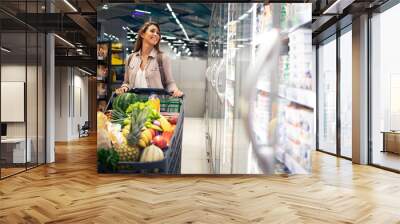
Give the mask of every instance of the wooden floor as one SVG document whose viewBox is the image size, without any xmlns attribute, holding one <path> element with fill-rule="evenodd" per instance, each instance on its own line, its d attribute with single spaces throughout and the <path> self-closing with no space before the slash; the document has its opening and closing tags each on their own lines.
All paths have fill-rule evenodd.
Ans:
<svg viewBox="0 0 400 224">
<path fill-rule="evenodd" d="M 353 165 L 348 161 L 320 153 L 314 153 L 313 174 L 287 177 L 246 176 L 222 177 L 193 176 L 189 177 L 141 177 L 122 175 L 98 175 L 96 169 L 95 138 L 85 138 L 84 140 L 65 144 L 57 144 L 56 163 L 40 167 L 0 181 L 0 223 L 172 223 L 375 223 L 400 223 L 400 175 L 372 167 Z"/>
</svg>

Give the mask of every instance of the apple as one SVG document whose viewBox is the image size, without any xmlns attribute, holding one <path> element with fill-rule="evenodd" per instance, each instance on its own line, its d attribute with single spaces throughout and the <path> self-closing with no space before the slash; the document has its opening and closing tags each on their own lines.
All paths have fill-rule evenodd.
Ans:
<svg viewBox="0 0 400 224">
<path fill-rule="evenodd" d="M 176 124 L 177 123 L 178 117 L 177 115 L 173 115 L 175 116 L 171 116 L 168 120 L 170 124 Z"/>
<path fill-rule="evenodd" d="M 165 138 L 161 135 L 157 135 L 159 136 L 155 136 L 152 141 L 152 143 L 162 149 L 166 149 L 167 147 L 167 142 Z"/>
<path fill-rule="evenodd" d="M 166 141 L 168 146 L 170 145 L 170 141 L 173 135 L 173 132 L 172 131 L 168 132 L 166 131 L 162 133 L 162 138 L 163 136 Z"/>
</svg>

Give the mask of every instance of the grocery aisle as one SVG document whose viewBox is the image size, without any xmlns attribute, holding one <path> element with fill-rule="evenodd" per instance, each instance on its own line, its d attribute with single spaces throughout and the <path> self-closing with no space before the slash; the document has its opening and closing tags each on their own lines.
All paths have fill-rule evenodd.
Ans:
<svg viewBox="0 0 400 224">
<path fill-rule="evenodd" d="M 208 174 L 210 171 L 209 166 L 207 161 L 206 148 L 205 129 L 204 118 L 185 118 L 184 123 L 182 149 L 181 174 Z"/>
</svg>

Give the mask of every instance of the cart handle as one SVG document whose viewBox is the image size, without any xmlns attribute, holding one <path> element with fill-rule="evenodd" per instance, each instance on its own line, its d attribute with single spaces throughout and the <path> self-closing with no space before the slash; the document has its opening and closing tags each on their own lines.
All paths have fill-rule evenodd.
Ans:
<svg viewBox="0 0 400 224">
<path fill-rule="evenodd" d="M 156 88 L 135 88 L 127 91 L 128 92 L 138 94 L 142 93 L 146 93 L 150 95 L 150 94 L 167 95 L 172 96 L 172 92 L 169 92 L 164 89 Z M 177 98 L 179 98 L 183 99 L 184 98 L 184 94 L 181 96 Z"/>
</svg>

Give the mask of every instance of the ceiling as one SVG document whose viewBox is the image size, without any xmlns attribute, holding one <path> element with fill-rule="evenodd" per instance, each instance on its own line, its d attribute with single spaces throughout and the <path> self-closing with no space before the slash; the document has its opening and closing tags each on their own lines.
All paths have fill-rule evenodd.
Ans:
<svg viewBox="0 0 400 224">
<path fill-rule="evenodd" d="M 152 20 L 160 23 L 162 36 L 176 37 L 175 41 L 170 39 L 163 39 L 173 44 L 179 40 L 188 46 L 193 55 L 200 55 L 207 50 L 206 43 L 208 39 L 208 25 L 211 15 L 211 1 L 205 0 L 200 3 L 193 1 L 193 3 L 176 3 L 179 1 L 170 1 L 171 8 L 184 28 L 190 41 L 186 40 L 185 34 L 172 15 L 171 11 L 167 7 L 166 1 L 157 0 L 142 0 L 143 4 L 134 4 L 140 0 L 66 0 L 71 4 L 69 5 L 63 0 L 46 0 L 52 3 L 52 13 L 48 13 L 50 10 L 43 0 L 0 0 L 0 25 L 2 33 L 11 33 L 3 36 L 12 48 L 18 49 L 25 44 L 25 39 L 12 36 L 26 32 L 53 32 L 77 47 L 73 48 L 66 42 L 56 37 L 56 58 L 56 62 L 61 62 L 68 65 L 68 61 L 80 62 L 86 60 L 85 65 L 92 63 L 90 67 L 95 70 L 96 43 L 98 39 L 103 40 L 107 38 L 100 34 L 105 32 L 114 35 L 131 48 L 133 43 L 127 40 L 134 39 L 135 34 L 127 34 L 131 31 L 136 32 L 145 21 Z M 294 0 L 284 2 L 309 2 L 313 4 L 313 38 L 314 44 L 334 33 L 337 29 L 350 23 L 353 17 L 363 12 L 377 8 L 389 0 Z M 35 50 L 34 44 L 28 44 L 28 55 Z M 139 13 L 134 10 L 145 11 L 149 13 Z M 97 33 L 97 27 L 101 27 L 101 32 Z M 14 52 L 20 57 L 23 53 Z M 77 48 L 83 49 L 79 54 Z M 268 2 L 280 2 L 272 0 Z M 106 10 L 103 5 L 107 5 Z"/>
<path fill-rule="evenodd" d="M 164 41 L 168 41 L 172 44 L 176 46 L 185 44 L 185 47 L 189 48 L 192 56 L 204 56 L 207 49 L 205 46 L 208 40 L 208 26 L 211 15 L 211 4 L 207 3 L 171 3 L 170 6 L 177 19 L 182 25 L 187 34 L 189 41 L 186 37 L 184 31 L 173 17 L 166 4 L 133 4 L 115 3 L 111 4 L 99 5 L 97 13 L 98 23 L 102 32 L 97 35 L 100 41 L 111 39 L 104 33 L 113 35 L 126 46 L 131 49 L 133 45 L 136 35 L 141 26 L 147 21 L 154 21 L 159 24 Z M 174 40 L 168 37 L 176 38 Z M 134 34 L 130 34 L 133 30 Z M 175 43 L 179 41 L 181 43 Z"/>
</svg>

